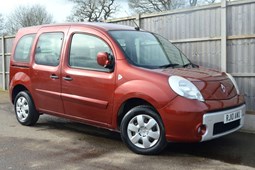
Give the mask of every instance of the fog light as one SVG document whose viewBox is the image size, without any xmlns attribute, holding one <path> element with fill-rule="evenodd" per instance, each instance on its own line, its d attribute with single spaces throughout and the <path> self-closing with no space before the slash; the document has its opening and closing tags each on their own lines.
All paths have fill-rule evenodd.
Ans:
<svg viewBox="0 0 255 170">
<path fill-rule="evenodd" d="M 206 132 L 206 126 L 204 125 L 199 125 L 197 128 L 197 134 L 200 136 L 204 135 Z"/>
</svg>

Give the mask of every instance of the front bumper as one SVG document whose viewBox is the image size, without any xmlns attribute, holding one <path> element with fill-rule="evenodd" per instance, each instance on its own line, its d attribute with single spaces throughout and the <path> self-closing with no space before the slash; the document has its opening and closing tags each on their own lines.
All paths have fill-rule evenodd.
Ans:
<svg viewBox="0 0 255 170">
<path fill-rule="evenodd" d="M 212 100 L 204 102 L 201 102 L 197 100 L 192 100 L 177 96 L 171 103 L 170 103 L 165 107 L 159 110 L 158 110 L 162 118 L 163 123 L 165 128 L 166 138 L 169 142 L 199 142 L 219 137 L 230 133 L 235 131 L 239 129 L 243 126 L 243 121 L 245 112 L 245 108 L 244 99 L 242 96 L 237 96 L 231 99 L 227 100 Z M 239 109 L 242 110 L 242 116 L 240 120 L 240 123 L 234 126 L 226 127 L 227 131 L 221 130 L 221 127 L 225 128 L 224 124 L 218 127 L 220 133 L 214 134 L 214 124 L 221 122 L 224 122 L 224 114 L 231 113 L 231 112 Z M 206 130 L 200 131 L 201 127 L 205 127 L 206 125 Z"/>
<path fill-rule="evenodd" d="M 235 108 L 221 111 L 207 113 L 203 115 L 203 125 L 207 126 L 206 127 L 206 131 L 204 135 L 202 136 L 202 140 L 200 141 L 205 141 L 209 140 L 222 136 L 229 134 L 239 129 L 243 126 L 244 122 L 244 118 L 246 106 L 244 104 L 240 106 Z M 241 119 L 228 123 L 224 124 L 224 115 L 227 114 L 236 112 L 240 111 L 241 111 Z"/>
</svg>

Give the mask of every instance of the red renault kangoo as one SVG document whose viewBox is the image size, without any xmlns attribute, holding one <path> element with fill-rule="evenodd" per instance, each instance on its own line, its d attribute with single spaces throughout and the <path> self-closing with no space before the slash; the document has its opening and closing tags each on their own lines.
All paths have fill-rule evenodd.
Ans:
<svg viewBox="0 0 255 170">
<path fill-rule="evenodd" d="M 230 74 L 200 67 L 194 64 L 177 48 L 166 39 L 159 35 L 132 27 L 103 23 L 73 23 L 65 24 L 45 25 L 20 29 L 16 36 L 10 62 L 10 97 L 15 109 L 17 120 L 23 125 L 34 125 L 41 114 L 49 114 L 120 132 L 123 141 L 134 153 L 145 154 L 157 154 L 166 146 L 167 141 L 180 142 L 200 142 L 216 138 L 234 132 L 242 127 L 245 113 L 245 104 L 244 97 L 240 95 L 236 82 Z"/>
</svg>

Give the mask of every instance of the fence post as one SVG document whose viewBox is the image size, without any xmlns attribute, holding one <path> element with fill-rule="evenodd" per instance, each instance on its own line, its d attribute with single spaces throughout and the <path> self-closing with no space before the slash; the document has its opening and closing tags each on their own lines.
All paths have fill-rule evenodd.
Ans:
<svg viewBox="0 0 255 170">
<path fill-rule="evenodd" d="M 141 27 L 141 14 L 137 14 L 136 18 L 136 22 L 139 28 Z"/>
<path fill-rule="evenodd" d="M 6 90 L 6 74 L 5 71 L 6 73 L 5 69 L 6 71 L 5 66 L 5 43 L 4 36 L 2 36 L 2 86 L 3 90 Z"/>
<path fill-rule="evenodd" d="M 226 72 L 227 70 L 227 27 L 226 16 L 227 4 L 226 0 L 221 0 L 221 71 Z"/>
</svg>

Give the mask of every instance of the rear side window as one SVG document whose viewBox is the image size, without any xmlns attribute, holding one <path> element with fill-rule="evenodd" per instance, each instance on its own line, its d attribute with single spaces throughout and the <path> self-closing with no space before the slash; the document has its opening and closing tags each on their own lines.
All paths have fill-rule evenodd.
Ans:
<svg viewBox="0 0 255 170">
<path fill-rule="evenodd" d="M 61 53 L 62 44 L 63 40 L 63 33 L 59 32 L 55 32 L 57 33 L 44 33 L 40 35 L 36 48 L 35 58 L 35 62 L 36 64 L 52 66 L 56 66 L 59 64 L 59 60 Z"/>
<path fill-rule="evenodd" d="M 26 35 L 21 38 L 18 43 L 15 50 L 14 56 L 14 60 L 20 62 L 29 62 L 30 60 L 30 54 L 32 45 L 35 35 L 36 34 L 28 34 L 30 35 Z"/>
<path fill-rule="evenodd" d="M 99 38 L 95 36 L 84 34 L 78 34 L 78 33 L 73 35 L 71 45 L 70 55 L 69 60 L 69 65 L 72 67 L 87 69 L 92 70 L 105 71 L 109 71 L 109 69 L 101 66 L 97 63 L 97 54 L 100 52 L 106 52 L 110 54 L 112 54 L 112 52 L 110 48 L 106 42 Z"/>
</svg>

